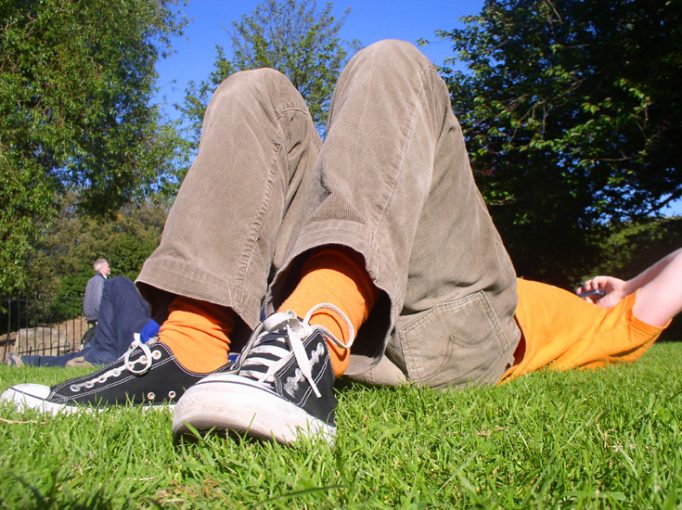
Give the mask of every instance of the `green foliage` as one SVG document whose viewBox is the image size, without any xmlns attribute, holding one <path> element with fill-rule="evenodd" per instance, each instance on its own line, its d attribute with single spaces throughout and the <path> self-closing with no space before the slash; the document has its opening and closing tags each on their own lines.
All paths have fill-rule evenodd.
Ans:
<svg viewBox="0 0 682 510">
<path fill-rule="evenodd" d="M 680 248 L 680 240 L 682 240 L 682 216 L 658 219 L 654 218 L 649 218 L 623 225 L 619 225 L 609 236 L 602 241 L 602 246 L 607 255 L 586 276 L 598 274 L 608 274 L 617 275 L 622 278 L 632 278 L 645 269 L 676 249 Z"/>
<path fill-rule="evenodd" d="M 267 67 L 274 68 L 286 75 L 308 103 L 309 109 L 318 129 L 323 132 L 332 93 L 336 79 L 347 59 L 347 47 L 356 48 L 358 43 L 343 42 L 338 35 L 349 9 L 338 20 L 333 16 L 331 1 L 318 11 L 316 0 L 264 0 L 253 12 L 232 23 L 231 39 L 232 57 L 228 58 L 227 53 L 223 46 L 218 45 L 214 68 L 207 79 L 198 83 L 190 81 L 184 103 L 180 108 L 190 128 L 193 143 L 197 146 L 203 116 L 212 92 L 227 77 L 237 71 Z"/>
<path fill-rule="evenodd" d="M 606 223 L 615 224 L 655 213 L 670 201 L 682 197 L 682 158 L 679 149 L 682 138 L 682 91 L 675 78 L 682 70 L 682 3 L 663 0 L 610 0 L 549 2 L 542 0 L 487 0 L 480 15 L 466 18 L 466 28 L 439 34 L 452 42 L 455 51 L 469 68 L 467 72 L 445 69 L 455 109 L 463 126 L 478 181 L 521 275 L 567 285 L 601 258 L 601 237 L 607 234 Z"/>
<path fill-rule="evenodd" d="M 149 105 L 155 77 L 154 65 L 159 55 L 169 49 L 169 36 L 180 31 L 181 22 L 170 8 L 169 0 L 92 0 L 84 1 L 48 0 L 34 1 L 0 0 L 0 182 L 3 186 L 0 220 L 0 289 L 7 292 L 24 286 L 22 269 L 31 255 L 33 242 L 55 211 L 54 197 L 68 189 L 78 189 L 81 210 L 98 215 L 112 214 L 132 199 L 142 199 L 174 171 L 179 157 L 179 139 L 172 125 L 164 124 L 156 107 Z"/>
<path fill-rule="evenodd" d="M 9 292 L 25 287 L 25 266 L 32 252 L 32 247 L 37 238 L 36 224 L 44 221 L 49 218 L 51 211 L 51 195 L 44 183 L 35 181 L 31 166 L 19 167 L 12 165 L 0 142 L 0 205 L 0 231 L 0 289 Z"/>
<path fill-rule="evenodd" d="M 86 283 L 93 274 L 92 264 L 98 258 L 103 257 L 109 260 L 113 275 L 124 275 L 134 280 L 145 261 L 158 244 L 168 210 L 149 203 L 126 206 L 112 218 L 96 218 L 79 214 L 77 207 L 78 197 L 68 193 L 59 204 L 63 214 L 55 221 L 36 246 L 36 252 L 27 270 L 27 287 L 29 291 L 54 296 L 52 301 L 70 310 L 78 309 Z"/>
<path fill-rule="evenodd" d="M 33 413 L 19 414 L 1 405 L 0 450 L 0 493 L 6 508 L 339 509 L 532 509 L 553 508 L 600 509 L 676 509 L 682 504 L 682 380 L 679 361 L 682 343 L 655 345 L 638 363 L 594 371 L 533 373 L 505 386 L 439 391 L 408 386 L 389 388 L 353 386 L 338 390 L 337 446 L 307 442 L 291 447 L 224 436 L 215 433 L 195 441 L 172 441 L 170 411 L 148 412 L 130 407 L 75 415 L 43 416 Z M 84 370 L 0 366 L 0 388 L 27 381 L 50 385 L 83 374 Z"/>
</svg>

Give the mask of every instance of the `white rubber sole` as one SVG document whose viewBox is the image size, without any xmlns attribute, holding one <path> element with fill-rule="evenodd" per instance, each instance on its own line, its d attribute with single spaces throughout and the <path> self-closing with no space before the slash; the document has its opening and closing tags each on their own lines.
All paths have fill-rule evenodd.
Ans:
<svg viewBox="0 0 682 510">
<path fill-rule="evenodd" d="M 9 388 L 0 395 L 0 402 L 6 402 L 12 404 L 18 412 L 30 409 L 49 414 L 56 415 L 60 413 L 71 414 L 86 412 L 100 411 L 117 406 L 103 407 L 98 408 L 84 405 L 69 405 L 56 403 L 45 400 L 48 396 L 50 392 L 50 387 L 42 385 L 30 383 L 23 383 Z M 145 411 L 149 410 L 168 409 L 173 412 L 175 404 L 161 404 L 159 405 L 145 405 L 139 406 Z"/>
<path fill-rule="evenodd" d="M 78 408 L 61 404 L 50 402 L 46 400 L 50 392 L 50 387 L 42 385 L 30 383 L 24 383 L 12 387 L 3 392 L 0 396 L 0 402 L 7 402 L 13 404 L 18 411 L 33 409 L 45 413 L 55 415 L 62 412 L 67 413 L 77 412 Z"/>
<path fill-rule="evenodd" d="M 262 388 L 256 383 L 238 376 L 225 374 L 213 374 L 187 390 L 176 405 L 173 417 L 173 434 L 180 435 L 190 433 L 189 425 L 200 432 L 213 429 L 245 433 L 265 439 L 273 439 L 282 444 L 290 444 L 302 438 L 320 438 L 333 445 L 337 429 L 310 415 L 295 405 Z"/>
</svg>

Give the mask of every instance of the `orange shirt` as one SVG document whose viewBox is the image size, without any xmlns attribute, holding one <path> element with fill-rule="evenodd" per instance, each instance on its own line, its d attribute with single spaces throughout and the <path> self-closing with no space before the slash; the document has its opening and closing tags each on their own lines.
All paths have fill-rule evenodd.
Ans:
<svg viewBox="0 0 682 510">
<path fill-rule="evenodd" d="M 647 324 L 634 317 L 632 310 L 636 297 L 636 293 L 629 295 L 614 307 L 607 310 L 582 300 L 572 293 L 554 286 L 518 278 L 518 300 L 516 318 L 525 340 L 525 353 L 521 361 L 508 369 L 500 380 L 506 382 L 526 373 L 546 367 L 559 370 L 600 367 L 608 363 L 635 361 L 654 343 L 664 329 Z"/>
</svg>

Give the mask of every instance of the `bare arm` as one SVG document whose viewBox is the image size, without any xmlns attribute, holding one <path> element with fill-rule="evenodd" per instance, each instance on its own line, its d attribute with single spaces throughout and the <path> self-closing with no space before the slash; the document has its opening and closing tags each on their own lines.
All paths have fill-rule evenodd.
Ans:
<svg viewBox="0 0 682 510">
<path fill-rule="evenodd" d="M 639 290 L 633 311 L 637 318 L 649 324 L 656 326 L 663 326 L 682 310 L 682 248 L 671 253 L 630 280 L 624 281 L 610 276 L 598 276 L 582 284 L 578 290 L 579 292 L 588 290 L 601 289 L 607 293 L 601 298 L 585 298 L 602 307 L 612 307 L 629 294 Z"/>
</svg>

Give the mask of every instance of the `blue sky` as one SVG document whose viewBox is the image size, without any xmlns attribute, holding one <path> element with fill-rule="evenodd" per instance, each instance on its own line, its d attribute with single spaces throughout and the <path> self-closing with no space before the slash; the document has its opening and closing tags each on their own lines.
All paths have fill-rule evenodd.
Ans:
<svg viewBox="0 0 682 510">
<path fill-rule="evenodd" d="M 421 38 L 429 40 L 430 44 L 422 49 L 433 62 L 439 64 L 453 53 L 447 42 L 437 39 L 433 33 L 438 29 L 451 29 L 460 24 L 459 19 L 463 16 L 479 13 L 484 0 L 334 0 L 334 13 L 340 16 L 346 8 L 352 9 L 345 21 L 341 33 L 342 39 L 350 40 L 357 39 L 363 46 L 387 38 L 403 39 L 414 43 Z M 185 89 L 189 80 L 201 81 L 208 76 L 216 56 L 215 46 L 221 44 L 230 52 L 229 36 L 225 29 L 231 28 L 231 22 L 253 11 L 262 0 L 189 0 L 188 6 L 182 9 L 190 20 L 185 29 L 185 34 L 172 42 L 175 53 L 157 64 L 159 90 L 156 99 L 166 113 L 173 118 L 176 114 L 172 105 L 181 101 Z M 318 6 L 322 7 L 327 3 L 323 0 L 318 0 Z"/>
<path fill-rule="evenodd" d="M 403 39 L 415 43 L 420 37 L 431 42 L 421 50 L 435 63 L 440 65 L 446 57 L 454 56 L 448 42 L 436 38 L 434 34 L 437 29 L 450 29 L 461 26 L 460 17 L 480 13 L 484 0 L 334 0 L 334 12 L 340 16 L 347 7 L 351 10 L 342 28 L 341 37 L 347 40 L 357 39 L 365 46 L 382 39 L 391 38 Z M 216 54 L 215 47 L 219 44 L 230 50 L 228 30 L 232 22 L 253 11 L 262 0 L 190 0 L 183 10 L 189 19 L 184 35 L 172 41 L 174 55 L 157 63 L 159 89 L 155 99 L 165 114 L 172 118 L 178 117 L 173 104 L 181 102 L 189 80 L 201 81 L 206 78 L 211 70 Z M 682 200 L 665 210 L 665 214 L 682 214 Z M 318 6 L 325 6 L 325 0 L 318 0 Z"/>
</svg>

